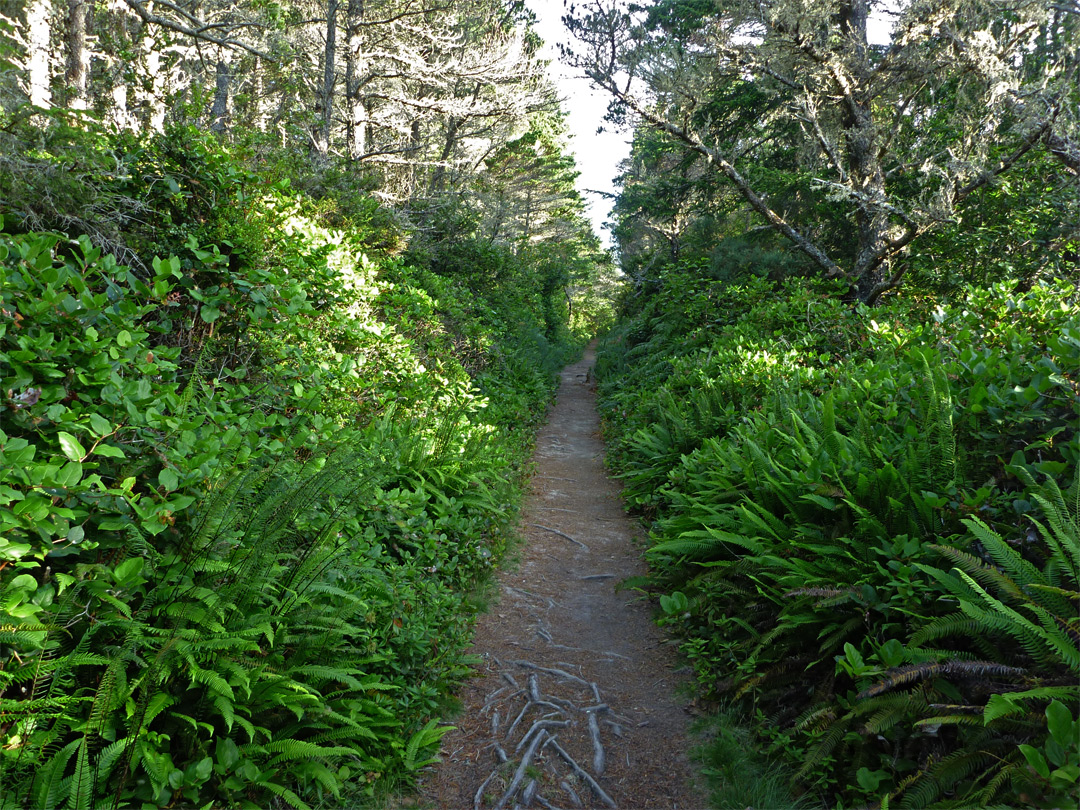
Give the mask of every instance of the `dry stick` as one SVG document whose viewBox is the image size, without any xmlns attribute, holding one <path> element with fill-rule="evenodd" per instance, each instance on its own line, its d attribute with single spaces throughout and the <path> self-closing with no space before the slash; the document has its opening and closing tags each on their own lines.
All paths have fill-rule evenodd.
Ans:
<svg viewBox="0 0 1080 810">
<path fill-rule="evenodd" d="M 529 525 L 552 533 L 564 538 L 588 551 L 590 549 L 587 545 L 563 532 L 540 524 L 530 523 Z"/>
<path fill-rule="evenodd" d="M 602 702 L 601 695 L 600 697 L 600 692 L 596 683 L 595 682 L 588 685 L 592 686 L 591 687 L 597 702 L 598 703 Z"/>
<path fill-rule="evenodd" d="M 515 689 L 520 690 L 520 688 L 513 676 L 506 672 L 502 672 L 501 674 L 504 679 Z"/>
<path fill-rule="evenodd" d="M 549 511 L 555 511 L 574 514 L 578 514 L 580 512 L 577 510 L 539 505 L 531 507 L 534 508 Z"/>
<path fill-rule="evenodd" d="M 538 677 L 534 674 L 530 674 L 528 678 L 528 684 L 529 694 L 534 703 L 540 703 L 543 699 L 539 691 L 538 682 Z"/>
<path fill-rule="evenodd" d="M 584 581 L 601 580 L 613 578 L 616 576 L 615 574 L 606 573 L 602 574 L 598 574 L 583 576 L 578 579 Z"/>
<path fill-rule="evenodd" d="M 588 712 L 588 726 L 594 749 L 593 760 L 593 767 L 598 775 L 603 775 L 606 768 L 605 754 L 600 737 L 598 720 L 595 712 Z"/>
<path fill-rule="evenodd" d="M 574 771 L 590 788 L 603 803 L 612 808 L 617 808 L 616 804 L 591 775 L 578 764 L 557 742 L 554 738 L 550 738 L 545 745 L 551 745 L 556 751 L 571 767 Z"/>
<path fill-rule="evenodd" d="M 500 716 L 499 710 L 496 710 L 493 715 L 491 725 L 492 730 L 491 732 L 492 738 L 497 738 Z"/>
<path fill-rule="evenodd" d="M 493 744 L 495 752 L 500 764 L 504 763 L 508 761 L 508 757 L 504 749 L 496 742 Z"/>
<path fill-rule="evenodd" d="M 506 791 L 492 810 L 503 810 L 507 803 L 515 794 L 528 766 L 540 745 L 549 736 L 542 728 L 535 736 L 532 742 L 526 751 Z"/>
<path fill-rule="evenodd" d="M 623 729 L 621 725 L 611 720 L 604 719 L 606 720 L 602 721 L 611 728 L 616 737 L 623 738 Z"/>
</svg>

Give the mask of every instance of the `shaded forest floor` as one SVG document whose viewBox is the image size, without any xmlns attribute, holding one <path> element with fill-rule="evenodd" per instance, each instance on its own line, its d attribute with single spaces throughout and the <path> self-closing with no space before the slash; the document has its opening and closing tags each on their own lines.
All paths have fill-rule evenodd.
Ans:
<svg viewBox="0 0 1080 810">
<path fill-rule="evenodd" d="M 635 599 L 635 592 L 614 590 L 621 580 L 643 573 L 634 521 L 623 513 L 618 486 L 606 475 L 590 373 L 594 357 L 591 348 L 580 362 L 563 370 L 557 404 L 538 438 L 532 486 L 523 510 L 522 529 L 527 538 L 518 567 L 499 573 L 497 602 L 479 619 L 472 652 L 484 661 L 462 693 L 463 710 L 442 745 L 442 765 L 420 785 L 423 798 L 438 808 L 603 807 L 680 810 L 705 806 L 691 784 L 685 700 L 675 692 L 684 679 L 675 669 L 674 653 L 651 620 L 649 606 Z"/>
</svg>

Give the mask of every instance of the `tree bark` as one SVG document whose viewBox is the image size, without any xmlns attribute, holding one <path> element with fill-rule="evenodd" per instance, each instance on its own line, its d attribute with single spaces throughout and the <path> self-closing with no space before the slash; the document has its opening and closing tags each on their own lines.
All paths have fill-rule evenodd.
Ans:
<svg viewBox="0 0 1080 810">
<path fill-rule="evenodd" d="M 27 58 L 28 92 L 30 104 L 40 108 L 50 108 L 52 103 L 50 60 L 50 2 L 46 0 L 31 0 L 26 9 L 28 54 Z"/>
<path fill-rule="evenodd" d="M 67 57 L 65 78 L 67 86 L 66 104 L 70 109 L 83 110 L 87 108 L 87 94 L 90 60 L 86 42 L 87 34 L 88 6 L 85 0 L 69 0 L 68 5 L 67 36 Z"/>
<path fill-rule="evenodd" d="M 226 132 L 229 115 L 229 96 L 231 80 L 231 71 L 229 65 L 223 58 L 219 58 L 216 67 L 216 83 L 215 96 L 210 115 L 211 120 L 210 129 L 215 132 L 222 133 Z"/>
<path fill-rule="evenodd" d="M 316 146 L 320 153 L 325 154 L 329 151 L 333 110 L 334 90 L 336 75 L 336 35 L 337 13 L 339 4 L 338 0 L 328 0 L 327 5 L 326 34 L 324 58 L 324 70 L 323 85 L 321 93 L 322 115 L 321 129 L 317 141 Z"/>
<path fill-rule="evenodd" d="M 362 24 L 364 15 L 364 0 L 348 0 L 346 12 L 346 32 L 347 44 L 346 67 L 346 102 L 348 110 L 347 141 L 348 152 L 351 158 L 358 159 L 367 152 L 367 111 L 365 99 L 362 93 L 362 74 L 366 66 L 363 50 Z"/>
<path fill-rule="evenodd" d="M 163 132 L 166 114 L 165 99 L 167 88 L 161 52 L 158 48 L 150 25 L 144 23 L 142 35 L 143 66 L 150 83 L 139 93 L 148 111 L 148 125 L 153 132 Z"/>
</svg>

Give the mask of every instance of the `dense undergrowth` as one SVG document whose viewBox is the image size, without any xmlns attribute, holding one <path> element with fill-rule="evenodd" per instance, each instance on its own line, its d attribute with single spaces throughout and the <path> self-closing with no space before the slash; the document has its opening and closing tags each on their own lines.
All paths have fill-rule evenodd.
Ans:
<svg viewBox="0 0 1080 810">
<path fill-rule="evenodd" d="M 566 327 L 562 289 L 547 289 L 527 255 L 461 238 L 453 247 L 430 243 L 407 260 L 384 249 L 404 239 L 367 195 L 312 198 L 294 191 L 281 170 L 255 172 L 218 142 L 180 128 L 149 142 L 53 128 L 0 177 L 9 212 L 0 235 L 0 410 L 0 807 L 338 806 L 364 801 L 407 782 L 429 762 L 444 730 L 435 720 L 468 668 L 463 652 L 477 587 L 507 545 L 518 501 L 519 478 L 560 368 L 590 326 Z"/>
<path fill-rule="evenodd" d="M 712 281 L 689 263 L 663 271 L 656 286 L 629 300 L 627 316 L 602 347 L 597 369 L 612 463 L 626 485 L 625 498 L 651 520 L 650 578 L 638 584 L 660 593 L 661 621 L 678 637 L 705 696 L 741 705 L 772 755 L 788 762 L 803 798 L 838 807 L 1072 806 L 1080 779 L 1080 620 L 1080 533 L 1079 528 L 1080 292 L 1063 282 L 1020 292 L 1011 284 L 969 290 L 951 302 L 904 297 L 876 309 L 852 308 L 831 287 L 795 280 Z"/>
</svg>

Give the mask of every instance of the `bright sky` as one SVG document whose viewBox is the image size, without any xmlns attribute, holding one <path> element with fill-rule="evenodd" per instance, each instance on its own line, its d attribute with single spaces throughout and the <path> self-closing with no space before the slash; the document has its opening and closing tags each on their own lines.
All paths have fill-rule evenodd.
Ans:
<svg viewBox="0 0 1080 810">
<path fill-rule="evenodd" d="M 536 31 L 545 42 L 544 55 L 553 62 L 549 68 L 564 99 L 563 109 L 568 113 L 567 125 L 572 137 L 570 143 L 580 175 L 578 185 L 588 204 L 594 231 L 606 246 L 611 244 L 610 233 L 601 227 L 609 215 L 612 203 L 595 192 L 614 192 L 613 178 L 618 174 L 618 163 L 629 154 L 631 132 L 616 132 L 602 120 L 607 108 L 607 94 L 592 90 L 587 79 L 576 75 L 570 68 L 558 61 L 557 43 L 569 43 L 569 34 L 562 25 L 561 18 L 564 13 L 563 0 L 527 0 L 527 5 L 538 17 Z M 597 135 L 597 129 L 604 126 L 605 131 Z"/>
</svg>

